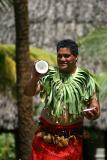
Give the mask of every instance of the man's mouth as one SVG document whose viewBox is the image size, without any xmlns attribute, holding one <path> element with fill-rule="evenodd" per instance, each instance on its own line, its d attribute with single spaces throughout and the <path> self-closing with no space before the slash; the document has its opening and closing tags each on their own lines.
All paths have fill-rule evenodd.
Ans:
<svg viewBox="0 0 107 160">
<path fill-rule="evenodd" d="M 62 62 L 64 63 L 60 62 L 59 65 L 66 65 L 68 63 L 66 62 Z"/>
<path fill-rule="evenodd" d="M 62 68 L 67 68 L 67 63 L 59 63 L 59 67 Z"/>
</svg>

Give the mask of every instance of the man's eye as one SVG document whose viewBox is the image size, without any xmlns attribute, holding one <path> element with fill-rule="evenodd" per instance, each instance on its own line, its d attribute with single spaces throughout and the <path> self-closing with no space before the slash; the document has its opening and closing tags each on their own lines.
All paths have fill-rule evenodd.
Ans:
<svg viewBox="0 0 107 160">
<path fill-rule="evenodd" d="M 68 58 L 70 57 L 70 55 L 58 55 L 58 58 L 63 58 L 61 57 Z"/>
<path fill-rule="evenodd" d="M 70 55 L 64 55 L 65 58 L 69 58 Z"/>
</svg>

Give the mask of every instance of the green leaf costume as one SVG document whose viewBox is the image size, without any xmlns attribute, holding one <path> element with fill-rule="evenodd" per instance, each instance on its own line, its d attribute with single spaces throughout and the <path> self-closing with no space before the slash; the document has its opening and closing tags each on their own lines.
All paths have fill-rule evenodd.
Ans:
<svg viewBox="0 0 107 160">
<path fill-rule="evenodd" d="M 59 72 L 58 68 L 56 67 L 50 66 L 48 73 L 42 78 L 41 83 L 43 87 L 43 89 L 40 94 L 42 99 L 44 100 L 45 106 L 43 107 L 48 108 L 49 108 L 50 112 L 49 114 L 53 115 L 53 116 L 57 117 L 61 116 L 64 112 L 64 107 L 67 108 L 69 115 L 80 115 L 83 109 L 87 107 L 88 107 L 89 100 L 93 97 L 94 93 L 96 93 L 97 84 L 93 75 L 89 73 L 90 72 L 85 69 L 79 68 L 77 68 L 74 74 L 70 74 L 64 73 Z"/>
</svg>

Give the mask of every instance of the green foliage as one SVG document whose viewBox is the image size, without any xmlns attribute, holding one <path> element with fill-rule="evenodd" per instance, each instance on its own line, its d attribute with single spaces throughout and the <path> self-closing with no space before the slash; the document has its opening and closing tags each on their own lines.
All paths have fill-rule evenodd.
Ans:
<svg viewBox="0 0 107 160">
<path fill-rule="evenodd" d="M 7 55 L 13 59 L 15 59 L 15 46 L 13 45 L 0 44 L 0 54 L 3 53 L 1 54 Z"/>
<path fill-rule="evenodd" d="M 59 72 L 56 66 L 56 68 L 51 67 L 50 66 L 49 71 L 46 76 L 45 75 L 41 81 L 42 81 L 43 89 L 41 93 L 41 97 L 44 98 L 45 96 L 48 97 L 45 101 L 45 105 L 50 108 L 51 107 L 53 112 L 53 116 L 58 117 L 64 112 L 64 106 L 68 107 L 68 112 L 71 116 L 71 121 L 77 117 L 86 106 L 88 103 L 89 97 L 90 99 L 95 91 L 95 85 L 93 77 L 90 75 L 88 71 L 80 68 L 77 68 L 77 69 L 74 75 L 63 73 L 59 73 Z M 63 84 L 62 82 L 63 79 Z M 52 86 L 51 88 L 49 87 Z"/>
<path fill-rule="evenodd" d="M 100 87 L 100 96 L 101 100 L 103 100 L 107 98 L 107 71 L 105 72 L 103 72 L 97 75 L 96 76 L 97 80 L 98 80 Z"/>
<path fill-rule="evenodd" d="M 105 99 L 106 99 L 107 91 L 107 27 L 105 28 L 99 28 L 94 31 L 87 34 L 86 36 L 79 38 L 78 43 L 80 45 L 80 49 L 81 63 L 85 64 L 89 64 L 87 65 L 90 66 L 92 65 L 92 69 L 93 68 L 95 72 L 96 70 L 96 75 L 98 82 L 100 85 L 100 97 L 102 101 Z M 96 69 L 97 68 L 99 69 L 98 73 Z"/>
<path fill-rule="evenodd" d="M 97 65 L 98 64 L 102 63 L 103 67 L 104 70 L 107 66 L 107 28 L 99 28 L 94 31 L 87 34 L 86 36 L 79 38 L 78 42 L 80 46 L 80 55 L 82 55 L 82 60 L 85 59 L 86 63 L 88 62 L 90 66 L 90 63 L 93 63 Z"/>
<path fill-rule="evenodd" d="M 50 64 L 51 64 L 55 65 L 56 63 L 56 55 L 54 53 L 50 53 L 43 50 L 39 48 L 30 48 L 31 55 L 31 59 L 34 60 L 34 59 L 38 59 L 41 60 L 39 59 L 45 60 Z"/>
<path fill-rule="evenodd" d="M 1 86 L 0 84 L 0 89 L 3 90 L 7 87 L 9 86 L 12 87 L 14 86 L 16 79 L 16 73 L 15 75 L 16 71 L 15 62 L 11 57 L 8 56 L 10 55 L 3 54 L 5 53 L 0 51 L 0 82 Z"/>
<path fill-rule="evenodd" d="M 15 145 L 14 138 L 13 134 L 7 133 L 3 134 L 5 133 L 1 134 L 0 135 L 0 160 L 15 160 Z"/>
<path fill-rule="evenodd" d="M 13 45 L 0 45 L 0 90 L 5 91 L 7 87 L 8 88 L 12 88 L 10 89 L 14 90 L 16 81 L 16 70 L 15 53 L 15 46 Z M 56 64 L 56 58 L 55 54 L 51 53 L 49 53 L 41 49 L 37 48 L 30 48 L 30 50 L 31 60 L 33 61 L 37 59 L 41 59 L 48 60 L 46 61 L 50 64 Z"/>
</svg>

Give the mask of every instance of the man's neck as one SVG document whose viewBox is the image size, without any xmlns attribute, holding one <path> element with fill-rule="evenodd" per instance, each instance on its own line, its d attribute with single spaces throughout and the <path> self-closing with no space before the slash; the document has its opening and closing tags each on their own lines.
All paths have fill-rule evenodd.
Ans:
<svg viewBox="0 0 107 160">
<path fill-rule="evenodd" d="M 76 66 L 72 68 L 71 69 L 70 73 L 73 74 L 74 74 L 77 68 L 77 66 Z"/>
</svg>

